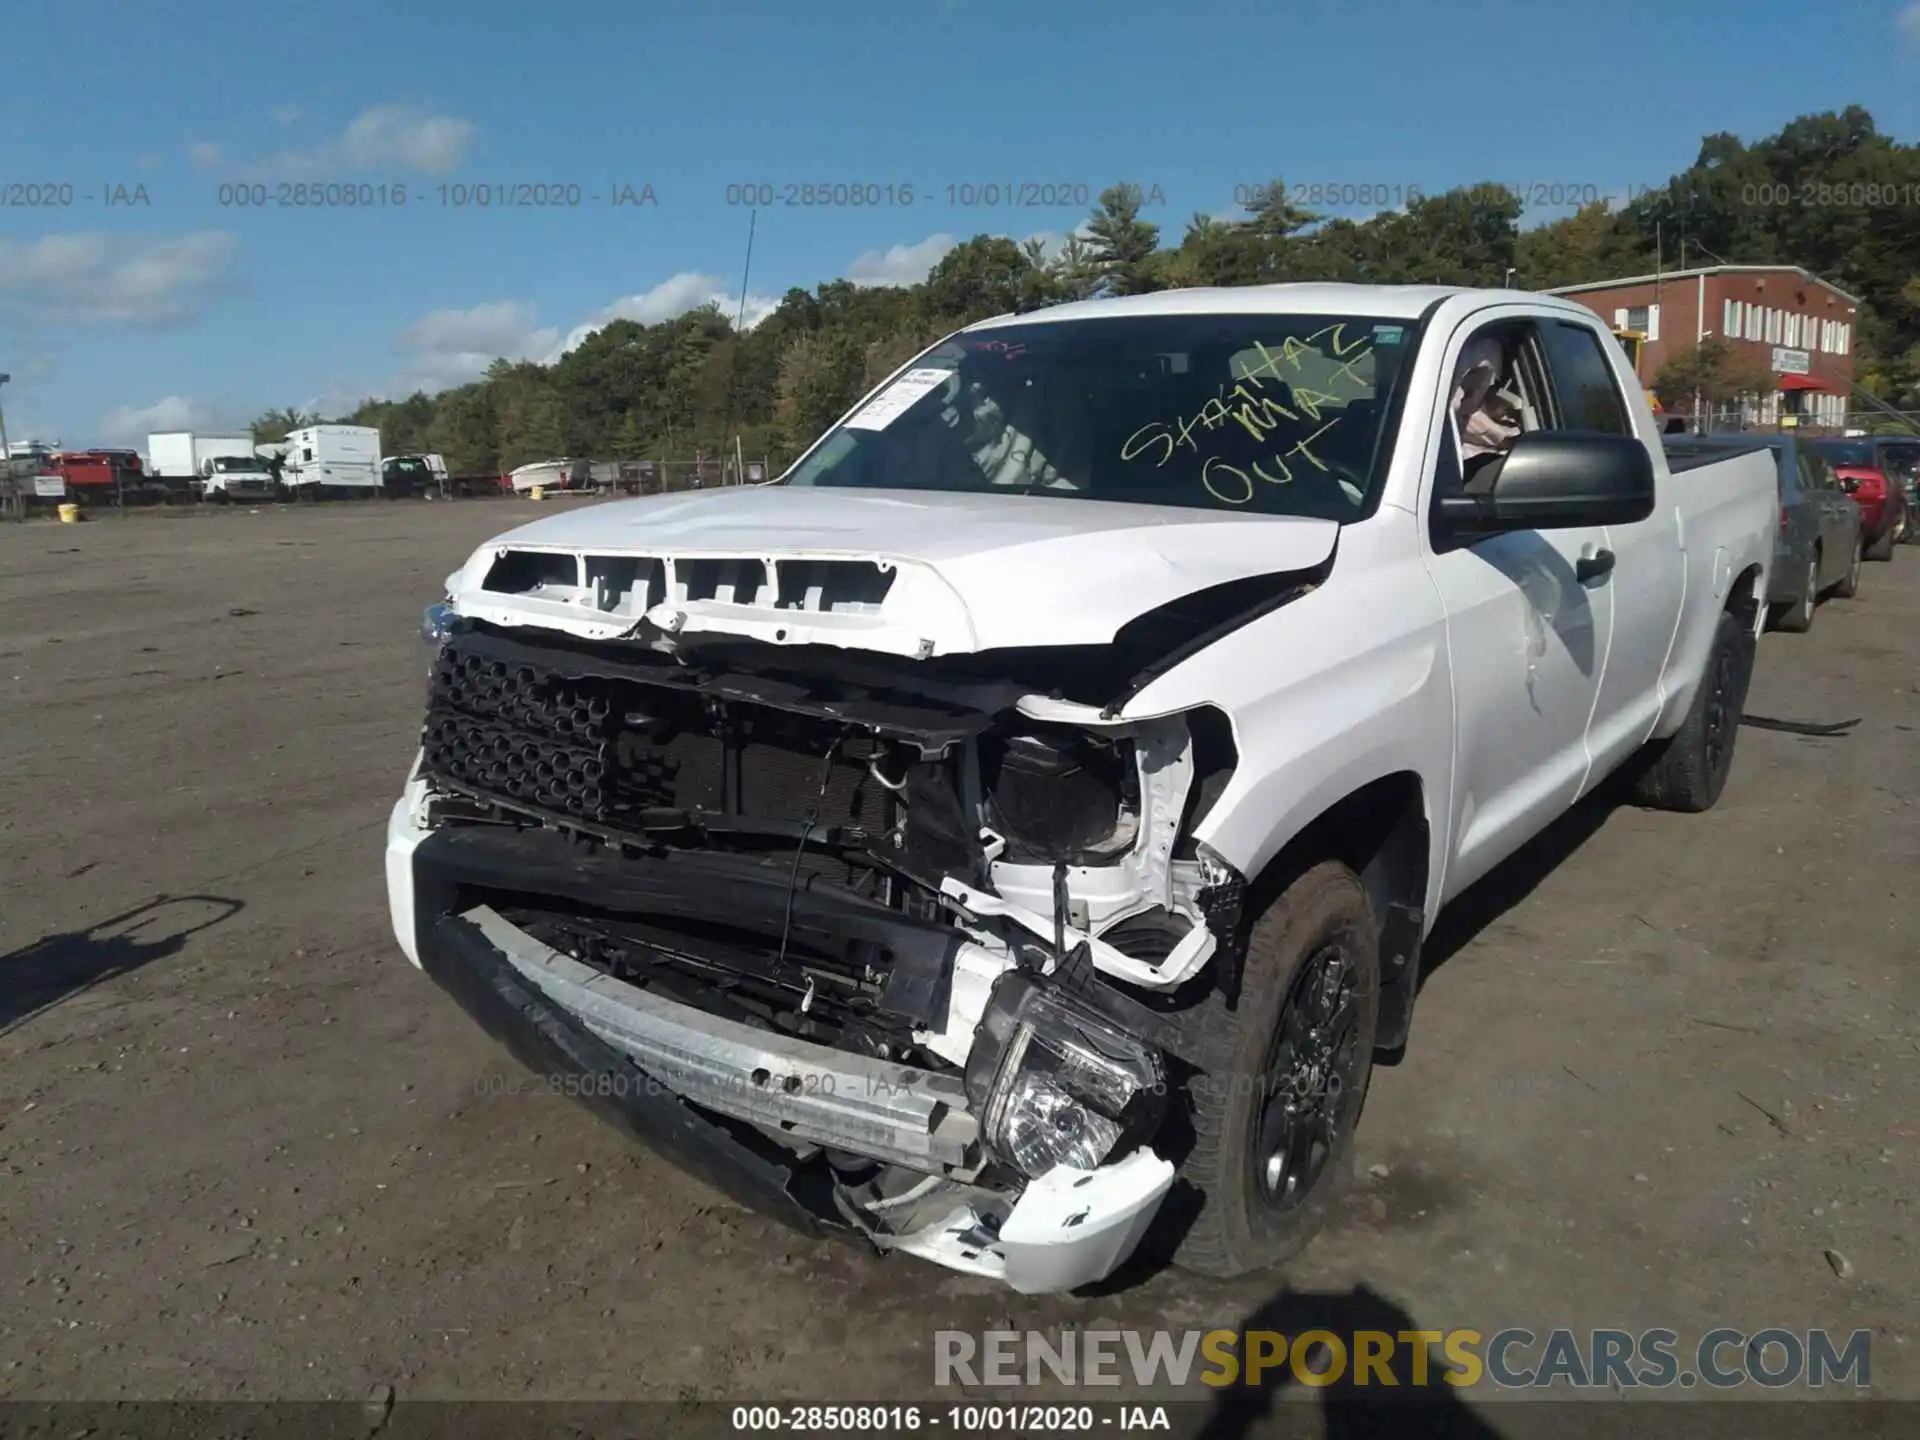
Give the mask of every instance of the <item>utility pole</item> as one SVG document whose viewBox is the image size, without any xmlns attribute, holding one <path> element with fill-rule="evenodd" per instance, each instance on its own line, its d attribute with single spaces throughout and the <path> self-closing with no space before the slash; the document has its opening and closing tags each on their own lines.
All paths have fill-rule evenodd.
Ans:
<svg viewBox="0 0 1920 1440">
<path fill-rule="evenodd" d="M 741 337 L 751 271 L 751 262 L 757 213 L 756 209 L 750 209 L 748 234 L 741 292 L 738 304 L 728 371 L 727 389 L 722 429 L 720 438 L 724 450 L 725 431 L 732 427 L 735 396 L 735 383 L 741 344 Z M 744 484 L 744 472 L 735 475 L 736 484 Z M 739 446 L 739 437 L 736 433 L 736 451 Z"/>
<path fill-rule="evenodd" d="M 0 472 L 0 479 L 4 479 L 5 505 L 24 515 L 24 504 L 19 500 L 10 447 L 6 434 L 3 405 L 0 405 Z M 11 380 L 10 373 L 0 373 L 0 388 Z"/>
</svg>

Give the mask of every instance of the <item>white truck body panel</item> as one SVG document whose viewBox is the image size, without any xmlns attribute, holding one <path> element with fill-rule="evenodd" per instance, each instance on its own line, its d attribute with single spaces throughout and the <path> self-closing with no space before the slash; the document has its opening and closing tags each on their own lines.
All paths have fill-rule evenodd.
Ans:
<svg viewBox="0 0 1920 1440">
<path fill-rule="evenodd" d="M 380 433 L 377 428 L 341 425 L 315 425 L 291 432 L 287 437 L 288 450 L 282 481 L 292 488 L 317 487 L 322 490 L 371 491 L 380 488 Z"/>
<path fill-rule="evenodd" d="M 232 433 L 158 432 L 149 435 L 148 446 L 150 473 L 170 478 L 203 478 L 208 462 L 218 457 L 252 457 L 256 451 L 250 435 Z"/>
<path fill-rule="evenodd" d="M 1186 915 L 1195 864 L 1171 860 L 1192 775 L 1188 715 L 1206 706 L 1227 717 L 1236 756 L 1223 786 L 1184 838 L 1249 880 L 1333 806 L 1379 781 L 1417 780 L 1427 844 L 1421 926 L 1430 932 L 1442 905 L 1549 825 L 1643 745 L 1680 730 L 1730 608 L 1760 627 L 1778 503 L 1771 457 L 1747 454 L 1673 476 L 1643 392 L 1598 317 L 1571 302 L 1517 292 L 1306 285 L 1181 292 L 1053 308 L 972 328 L 1054 324 L 1107 315 L 1290 314 L 1403 318 L 1423 326 L 1376 504 L 1351 522 L 979 491 L 751 487 L 631 500 L 543 519 L 482 545 L 446 583 L 451 612 L 513 631 L 556 631 L 607 646 L 699 644 L 719 634 L 769 647 L 818 646 L 919 660 L 1046 647 L 1101 647 L 1155 606 L 1223 583 L 1298 571 L 1315 577 L 1287 599 L 1168 664 L 1107 711 L 1033 692 L 1017 705 L 1026 717 L 1133 737 L 1139 759 L 1140 814 L 1135 848 L 1111 865 L 1069 867 L 1066 890 L 1094 969 L 1140 986 L 1172 990 L 1209 962 L 1210 944 L 1152 962 L 1121 953 L 1101 932 L 1155 905 Z M 1653 513 L 1632 524 L 1512 531 L 1448 548 L 1430 525 L 1460 352 L 1482 326 L 1518 321 L 1590 331 L 1654 474 Z M 1107 1274 L 1133 1242 L 1068 1254 L 1064 1232 L 1039 1247 L 1059 1268 L 1004 1244 L 981 1249 L 966 1218 L 896 1241 L 898 1247 L 1023 1288 L 1064 1288 Z M 1047 942 L 1051 869 L 992 859 L 992 895 L 948 879 L 975 936 Z M 387 873 L 396 938 L 418 964 L 411 854 L 430 832 L 431 782 L 416 771 L 390 821 Z M 1112 1190 L 1111 1233 L 1138 1238 L 1168 1178 L 1153 1155 L 1110 1162 L 1095 1174 Z M 838 603 L 820 590 L 781 602 L 781 566 L 875 565 L 893 577 L 880 601 Z M 923 1043 L 949 1060 L 972 1046 L 986 974 L 955 985 L 948 1025 Z M 605 579 L 615 571 L 661 577 L 620 590 Z M 757 574 L 753 594 L 712 577 Z"/>
</svg>

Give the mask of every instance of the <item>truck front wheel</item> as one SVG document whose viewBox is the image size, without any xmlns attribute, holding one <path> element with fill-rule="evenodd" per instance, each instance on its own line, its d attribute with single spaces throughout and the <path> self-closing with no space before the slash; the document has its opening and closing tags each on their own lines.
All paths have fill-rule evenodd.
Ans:
<svg viewBox="0 0 1920 1440">
<path fill-rule="evenodd" d="M 1238 1008 L 1216 1012 L 1215 1022 L 1228 1028 L 1219 1050 L 1224 1068 L 1195 1076 L 1191 1089 L 1193 1144 L 1181 1176 L 1200 1196 L 1200 1207 L 1174 1258 L 1198 1273 L 1227 1279 L 1277 1264 L 1302 1250 L 1322 1228 L 1352 1174 L 1353 1136 L 1371 1072 L 1380 998 L 1379 931 L 1361 884 L 1350 868 L 1330 860 L 1305 871 L 1260 915 L 1249 937 Z"/>
</svg>

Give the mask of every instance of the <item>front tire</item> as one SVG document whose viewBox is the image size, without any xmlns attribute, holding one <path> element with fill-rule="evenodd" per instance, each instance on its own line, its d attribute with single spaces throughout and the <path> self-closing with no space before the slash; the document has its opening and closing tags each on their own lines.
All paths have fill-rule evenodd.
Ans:
<svg viewBox="0 0 1920 1440">
<path fill-rule="evenodd" d="M 1258 918 L 1249 937 L 1238 1008 L 1218 1011 L 1216 1023 L 1226 1026 L 1224 1070 L 1194 1078 L 1191 1095 L 1194 1142 L 1181 1175 L 1201 1196 L 1201 1209 L 1174 1256 L 1183 1267 L 1213 1277 L 1230 1278 L 1273 1266 L 1300 1252 L 1320 1231 L 1352 1175 L 1353 1136 L 1371 1073 L 1380 1001 L 1379 930 L 1363 888 L 1350 868 L 1328 860 L 1301 874 Z"/>
<path fill-rule="evenodd" d="M 1652 808 L 1691 813 L 1703 812 L 1716 804 L 1729 774 L 1752 668 L 1755 646 L 1751 630 L 1729 611 L 1720 615 L 1705 674 L 1680 731 L 1666 740 L 1653 742 L 1632 790 L 1635 803 Z"/>
<path fill-rule="evenodd" d="M 1893 527 L 1889 526 L 1887 530 L 1865 550 L 1865 558 L 1871 561 L 1882 562 L 1891 560 L 1894 547 L 1894 536 Z"/>
</svg>

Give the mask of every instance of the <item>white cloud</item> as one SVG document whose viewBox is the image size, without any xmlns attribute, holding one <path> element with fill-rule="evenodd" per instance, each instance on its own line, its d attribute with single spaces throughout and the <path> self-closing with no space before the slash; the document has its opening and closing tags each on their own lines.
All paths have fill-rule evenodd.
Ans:
<svg viewBox="0 0 1920 1440">
<path fill-rule="evenodd" d="M 402 370 L 384 389 L 384 393 L 410 394 L 415 390 L 436 391 L 461 385 L 478 378 L 495 359 L 547 361 L 560 337 L 557 328 L 539 325 L 535 308 L 523 301 L 494 301 L 463 310 L 451 309 L 432 312 L 405 328 L 397 339 L 397 346 L 405 358 Z"/>
<path fill-rule="evenodd" d="M 870 250 L 856 257 L 847 267 L 846 278 L 859 286 L 909 286 L 923 282 L 938 263 L 960 243 L 954 235 L 940 231 L 914 244 L 897 244 L 884 251 Z M 1002 234 L 995 238 L 1012 239 L 1023 246 L 1035 240 L 1041 242 L 1043 262 L 1058 256 L 1070 234 L 1051 230 L 1042 230 L 1023 237 Z M 1084 223 L 1070 233 L 1084 240 L 1091 235 Z"/>
<path fill-rule="evenodd" d="M 716 276 L 684 271 L 642 293 L 622 297 L 574 328 L 548 359 L 555 359 L 578 346 L 590 335 L 616 319 L 628 319 L 644 325 L 663 323 L 712 302 L 730 322 L 738 321 L 744 329 L 753 329 L 778 307 L 778 299 L 749 292 L 743 308 L 740 295 L 729 293 L 725 282 Z"/>
<path fill-rule="evenodd" d="M 1084 222 L 1069 233 L 1046 230 L 1035 233 L 1025 238 L 1022 246 L 1036 240 L 1041 242 L 1043 262 L 1049 262 L 1057 258 L 1069 238 L 1078 238 L 1084 242 L 1093 238 L 1087 226 Z"/>
<path fill-rule="evenodd" d="M 1920 41 L 1920 0 L 1915 0 L 1900 12 L 1895 21 L 1896 26 L 1909 40 Z"/>
<path fill-rule="evenodd" d="M 731 323 L 737 318 L 750 330 L 778 308 L 777 298 L 749 293 L 744 309 L 718 277 L 685 271 L 646 291 L 621 297 L 569 331 L 563 339 L 558 327 L 541 324 L 536 307 L 524 301 L 502 300 L 432 312 L 407 325 L 395 339 L 402 361 L 394 373 L 374 383 L 348 382 L 337 384 L 304 402 L 305 408 L 327 415 L 347 412 L 364 399 L 397 399 L 421 390 L 430 394 L 474 381 L 498 358 L 552 364 L 608 323 L 622 318 L 649 325 L 667 321 L 712 302 Z"/>
<path fill-rule="evenodd" d="M 427 114 L 402 106 L 377 106 L 364 112 L 350 124 L 338 147 L 351 166 L 368 170 L 386 166 L 412 168 L 432 174 L 446 174 L 458 166 L 475 132 L 472 123 L 449 116 Z"/>
<path fill-rule="evenodd" d="M 89 436 L 86 443 L 129 446 L 144 449 L 149 434 L 174 430 L 226 433 L 247 433 L 251 419 L 231 404 L 217 403 L 176 395 L 170 395 L 144 406 L 123 405 L 111 411 L 101 419 L 97 427 L 97 439 Z"/>
<path fill-rule="evenodd" d="M 387 104 L 370 107 L 352 120 L 338 137 L 312 149 L 283 151 L 245 169 L 251 178 L 318 178 L 323 180 L 355 173 L 410 170 L 436 175 L 451 173 L 463 161 L 476 133 L 473 123 L 450 115 L 431 113 L 417 106 Z M 285 126 L 298 117 L 297 109 L 282 106 L 272 116 Z"/>
<path fill-rule="evenodd" d="M 224 152 L 219 145 L 208 142 L 192 142 L 187 148 L 189 158 L 192 164 L 201 169 L 218 169 L 224 162 Z"/>
<path fill-rule="evenodd" d="M 171 395 L 144 407 L 120 406 L 102 418 L 99 427 L 102 442 L 108 445 L 127 445 L 144 446 L 148 434 L 153 432 L 202 428 L 207 425 L 204 409 L 186 397 Z"/>
<path fill-rule="evenodd" d="M 66 325 L 108 324 L 162 326 L 184 322 L 204 308 L 229 276 L 229 267 L 238 250 L 238 238 L 227 232 L 205 231 L 164 239 L 84 233 L 50 235 L 26 242 L 0 239 L 0 323 Z"/>
<path fill-rule="evenodd" d="M 910 286 L 924 281 L 934 266 L 960 242 L 951 234 L 942 232 L 931 235 L 914 245 L 894 245 L 884 252 L 870 250 L 856 257 L 847 268 L 846 278 L 859 286 Z"/>
<path fill-rule="evenodd" d="M 431 313 L 403 330 L 398 343 L 403 350 L 436 353 L 482 352 L 516 358 L 520 353 L 547 348 L 531 337 L 556 337 L 554 330 L 535 327 L 536 311 L 531 305 L 517 301 L 499 301 L 477 305 L 465 310 L 442 310 Z"/>
</svg>

